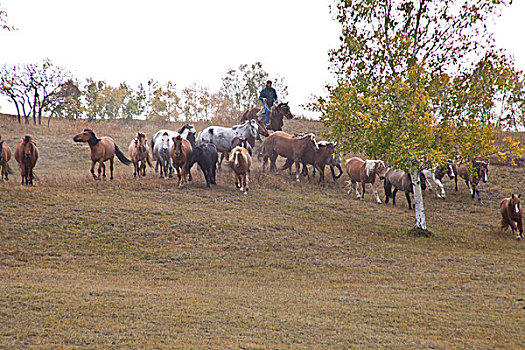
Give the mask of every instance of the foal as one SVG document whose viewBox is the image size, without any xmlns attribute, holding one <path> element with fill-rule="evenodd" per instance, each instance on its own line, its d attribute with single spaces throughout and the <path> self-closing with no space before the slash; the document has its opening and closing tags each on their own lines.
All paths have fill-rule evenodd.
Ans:
<svg viewBox="0 0 525 350">
<path fill-rule="evenodd" d="M 236 146 L 231 152 L 229 160 L 229 165 L 234 172 L 235 183 L 236 187 L 243 191 L 245 195 L 247 194 L 249 181 L 248 177 L 248 173 L 251 167 L 252 159 L 248 151 L 244 147 Z"/>
</svg>

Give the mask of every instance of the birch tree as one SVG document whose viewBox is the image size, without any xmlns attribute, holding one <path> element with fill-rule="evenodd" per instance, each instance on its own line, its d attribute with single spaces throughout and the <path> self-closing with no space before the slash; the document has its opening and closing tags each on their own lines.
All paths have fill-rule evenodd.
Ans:
<svg viewBox="0 0 525 350">
<path fill-rule="evenodd" d="M 381 158 L 394 167 L 402 169 L 411 175 L 414 188 L 416 229 L 427 230 L 418 172 L 422 169 L 442 164 L 448 159 L 469 162 L 472 157 L 486 155 L 495 151 L 494 137 L 495 125 L 523 123 L 522 112 L 516 106 L 523 104 L 522 72 L 517 71 L 504 52 L 496 50 L 493 37 L 486 24 L 510 1 L 498 0 L 337 0 L 330 9 L 341 26 L 340 47 L 329 52 L 330 67 L 338 82 L 328 88 L 328 97 L 319 99 L 312 108 L 321 112 L 323 121 L 329 128 L 329 135 L 341 144 L 346 151 L 363 152 L 373 158 Z M 503 98 L 506 102 L 497 104 L 497 98 Z"/>
</svg>

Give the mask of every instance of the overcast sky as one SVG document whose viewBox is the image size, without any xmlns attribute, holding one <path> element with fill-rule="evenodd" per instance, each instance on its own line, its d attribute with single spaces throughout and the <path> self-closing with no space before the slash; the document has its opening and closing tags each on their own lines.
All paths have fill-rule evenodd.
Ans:
<svg viewBox="0 0 525 350">
<path fill-rule="evenodd" d="M 338 47 L 338 26 L 329 13 L 330 0 L 276 0 L 254 1 L 244 0 L 150 1 L 106 0 L 76 1 L 68 0 L 0 0 L 0 6 L 7 10 L 9 22 L 19 29 L 14 32 L 0 31 L 0 64 L 36 62 L 48 57 L 53 63 L 69 70 L 82 81 L 89 77 L 116 85 L 124 80 L 134 86 L 151 78 L 161 82 L 174 81 L 179 89 L 194 83 L 217 90 L 228 69 L 260 61 L 270 75 L 280 75 L 288 86 L 290 104 L 294 113 L 312 115 L 298 106 L 310 101 L 312 95 L 323 95 L 325 83 L 331 80 L 328 70 L 328 49 Z M 495 24 L 496 42 L 515 57 L 519 68 L 525 70 L 525 48 L 523 36 L 525 32 L 525 1 L 521 0 L 514 3 Z M 14 108 L 4 102 L 0 104 L 2 112 L 13 112 Z"/>
</svg>

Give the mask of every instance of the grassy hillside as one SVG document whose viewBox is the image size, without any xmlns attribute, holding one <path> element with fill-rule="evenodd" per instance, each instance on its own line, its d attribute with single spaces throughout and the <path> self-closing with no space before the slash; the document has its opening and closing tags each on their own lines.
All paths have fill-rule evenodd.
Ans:
<svg viewBox="0 0 525 350">
<path fill-rule="evenodd" d="M 133 168 L 117 163 L 115 181 L 93 181 L 89 172 L 89 148 L 71 141 L 73 136 L 89 125 L 99 136 L 110 135 L 124 151 L 139 129 L 149 136 L 162 127 L 175 128 L 179 125 L 161 125 L 51 121 L 51 128 L 20 125 L 11 117 L 0 115 L 0 135 L 12 147 L 25 134 L 32 135 L 42 153 L 35 170 L 39 179 L 33 188 L 21 187 L 18 173 L 0 187 L 0 348 L 232 348 L 253 349 L 276 348 L 516 348 L 524 347 L 525 301 L 524 244 L 513 239 L 511 233 L 499 233 L 499 200 L 513 192 L 518 194 L 524 186 L 523 168 L 490 167 L 489 184 L 481 184 L 482 208 L 472 201 L 463 182 L 455 193 L 451 181 L 446 181 L 447 201 L 438 200 L 433 193 L 424 193 L 428 226 L 434 234 L 429 239 L 406 234 L 413 222 L 413 213 L 408 211 L 403 194 L 398 196 L 398 206 L 376 205 L 369 188 L 364 203 L 345 193 L 343 178 L 338 184 L 297 183 L 287 174 L 262 174 L 257 160 L 251 178 L 251 191 L 247 197 L 234 188 L 232 175 L 226 168 L 218 173 L 218 185 L 209 190 L 196 166 L 193 183 L 179 191 L 174 180 L 159 179 L 150 168 L 146 179 L 133 179 Z M 286 120 L 285 131 L 322 131 L 322 126 L 316 122 Z"/>
</svg>

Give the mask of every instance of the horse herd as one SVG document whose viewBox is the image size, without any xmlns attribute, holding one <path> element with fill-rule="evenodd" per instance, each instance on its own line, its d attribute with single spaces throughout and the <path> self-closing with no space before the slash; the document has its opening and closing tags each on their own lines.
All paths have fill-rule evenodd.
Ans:
<svg viewBox="0 0 525 350">
<path fill-rule="evenodd" d="M 91 174 L 96 181 L 106 177 L 105 161 L 109 161 L 110 179 L 113 179 L 114 155 L 125 165 L 134 164 L 134 176 L 146 176 L 146 164 L 153 168 L 152 160 L 156 162 L 155 171 L 160 173 L 160 178 L 172 177 L 175 170 L 178 177 L 178 188 L 183 188 L 191 179 L 191 169 L 196 162 L 204 175 L 207 187 L 216 183 L 216 169 L 221 167 L 224 157 L 228 158 L 228 165 L 232 170 L 236 187 L 246 194 L 249 188 L 249 176 L 256 139 L 261 140 L 261 135 L 266 137 L 258 150 L 258 159 L 263 161 L 262 171 L 266 171 L 267 164 L 270 159 L 270 171 L 277 171 L 276 159 L 280 156 L 286 159 L 280 171 L 289 170 L 295 162 L 295 179 L 300 182 L 300 175 L 310 178 L 307 165 L 312 165 L 313 175 L 319 171 L 319 183 L 324 182 L 324 171 L 326 166 L 330 167 L 334 183 L 343 173 L 342 159 L 334 142 L 317 141 L 313 133 L 291 135 L 282 131 L 282 117 L 290 115 L 287 104 L 281 104 L 280 109 L 273 108 L 275 119 L 280 123 L 267 125 L 257 116 L 257 111 L 251 110 L 244 113 L 239 124 L 231 127 L 209 126 L 198 134 L 194 126 L 188 123 L 178 130 L 160 130 L 153 135 L 149 145 L 145 133 L 139 132 L 131 142 L 128 149 L 131 160 L 125 156 L 110 136 L 98 138 L 92 129 L 86 129 L 73 137 L 73 141 L 88 143 L 91 153 Z M 364 200 L 367 183 L 371 184 L 376 203 L 382 204 L 376 188 L 376 177 L 384 181 L 385 203 L 391 199 L 394 206 L 397 191 L 405 192 L 409 210 L 413 208 L 409 194 L 413 192 L 412 178 L 402 170 L 390 168 L 381 160 L 363 160 L 354 156 L 346 161 L 345 168 L 351 188 L 348 193 L 355 191 L 357 199 Z M 459 177 L 463 178 L 474 200 L 476 195 L 481 205 L 478 187 L 480 181 L 488 182 L 488 163 L 473 159 L 471 167 L 449 161 L 443 165 L 420 171 L 421 189 L 432 188 L 429 178 L 436 184 L 436 197 L 445 199 L 446 195 L 442 181 L 445 175 L 454 180 L 456 192 Z M 14 157 L 19 164 L 23 185 L 33 185 L 33 169 L 38 158 L 38 148 L 29 135 L 24 137 L 17 145 Z M 500 210 L 502 216 L 501 229 L 506 229 L 510 226 L 518 239 L 523 238 L 522 213 L 519 196 L 514 195 L 501 201 Z M 12 172 L 8 163 L 11 157 L 11 150 L 4 141 L 0 141 L 0 155 L 1 177 L 6 180 Z M 97 175 L 94 168 L 98 162 Z M 335 175 L 335 169 L 339 169 L 339 174 Z M 361 194 L 357 186 L 361 183 Z M 271 135 L 268 129 L 275 130 Z"/>
</svg>

